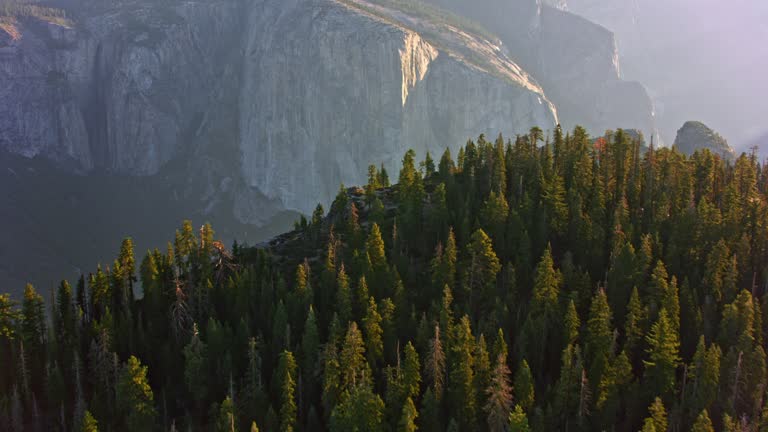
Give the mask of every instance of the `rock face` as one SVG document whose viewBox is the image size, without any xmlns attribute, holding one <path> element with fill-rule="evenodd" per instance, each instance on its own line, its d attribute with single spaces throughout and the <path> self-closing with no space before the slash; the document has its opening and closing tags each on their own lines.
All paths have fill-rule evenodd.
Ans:
<svg viewBox="0 0 768 432">
<path fill-rule="evenodd" d="M 622 79 L 616 42 L 612 32 L 568 11 L 569 4 L 559 0 L 480 0 L 469 2 L 458 0 L 426 0 L 484 24 L 502 39 L 511 56 L 535 76 L 549 98 L 557 107 L 560 120 L 564 127 L 584 126 L 594 135 L 601 135 L 605 130 L 619 127 L 641 129 L 649 136 L 654 135 L 658 142 L 653 103 L 642 84 Z"/>
<path fill-rule="evenodd" d="M 311 2 L 288 10 L 267 5 L 253 12 L 251 30 L 247 40 L 240 108 L 242 167 L 247 183 L 271 197 L 277 197 L 287 207 L 309 212 L 316 201 L 329 202 L 338 190 L 339 183 L 352 184 L 363 182 L 367 164 L 383 161 L 394 173 L 404 152 L 413 147 L 421 156 L 427 151 L 439 154 L 447 147 L 454 147 L 480 132 L 512 134 L 540 123 L 545 129 L 556 123 L 555 111 L 539 87 L 491 42 L 436 23 L 412 18 L 370 3 L 360 2 L 345 5 L 328 2 Z M 470 61 L 472 53 L 488 60 L 487 65 Z M 421 30 L 434 36 L 427 40 L 419 34 Z"/>
<path fill-rule="evenodd" d="M 237 47 L 235 38 L 239 22 L 237 3 L 223 2 L 190 2 L 157 6 L 130 3 L 112 10 L 87 11 L 83 20 L 69 26 L 32 18 L 19 21 L 19 43 L 0 49 L 0 96 L 5 102 L 0 109 L 0 147 L 29 157 L 41 155 L 83 172 L 99 169 L 121 174 L 146 175 L 154 173 L 177 154 L 185 135 L 194 129 L 207 109 L 216 104 L 224 78 L 233 74 L 231 58 L 238 51 L 221 47 Z"/>
<path fill-rule="evenodd" d="M 272 210 L 253 202 L 260 197 L 288 209 L 310 212 L 317 201 L 328 203 L 342 183 L 362 183 L 368 164 L 381 162 L 393 169 L 407 148 L 438 153 L 482 132 L 512 135 L 536 125 L 550 129 L 557 121 L 557 113 L 540 87 L 491 40 L 422 17 L 417 20 L 403 11 L 387 9 L 361 0 L 264 0 L 252 2 L 213 1 L 129 2 L 107 8 L 86 10 L 76 24 L 69 25 L 31 18 L 17 22 L 18 35 L 4 29 L 0 53 L 0 98 L 8 103 L 0 104 L 0 149 L 29 157 L 42 156 L 81 174 L 96 170 L 122 175 L 144 176 L 157 174 L 163 166 L 183 159 L 190 167 L 189 175 L 209 177 L 204 195 L 213 197 L 226 176 L 234 189 L 233 213 L 243 222 L 262 223 Z"/>
<path fill-rule="evenodd" d="M 678 130 L 674 145 L 679 151 L 687 155 L 691 155 L 698 150 L 708 149 L 715 154 L 719 155 L 729 160 L 734 160 L 735 156 L 734 150 L 730 147 L 725 139 L 719 134 L 702 123 L 697 121 L 688 121 Z"/>
</svg>

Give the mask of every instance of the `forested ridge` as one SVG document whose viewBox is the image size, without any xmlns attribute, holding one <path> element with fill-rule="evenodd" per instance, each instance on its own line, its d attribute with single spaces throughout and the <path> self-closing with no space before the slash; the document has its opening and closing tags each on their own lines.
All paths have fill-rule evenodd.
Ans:
<svg viewBox="0 0 768 432">
<path fill-rule="evenodd" d="M 768 169 L 752 155 L 742 154 L 733 164 L 704 149 L 688 157 L 671 148 L 644 148 L 641 138 L 619 130 L 593 141 L 581 127 L 565 134 L 558 126 L 549 137 L 537 128 L 512 140 L 479 138 L 466 144 L 454 158 L 450 152 L 417 163 L 413 150 L 406 153 L 394 186 L 385 170 L 371 165 L 366 187 L 341 190 L 327 213 L 320 205 L 314 214 L 297 222 L 295 230 L 257 247 L 234 244 L 230 250 L 217 241 L 209 224 L 197 230 L 185 221 L 165 251 L 155 250 L 136 261 L 131 240 L 125 239 L 115 261 L 69 284 L 66 280 L 44 296 L 28 285 L 19 304 L 6 295 L 0 297 L 0 430 L 122 431 L 177 430 L 249 431 L 649 431 L 768 431 L 766 352 L 768 297 Z"/>
</svg>

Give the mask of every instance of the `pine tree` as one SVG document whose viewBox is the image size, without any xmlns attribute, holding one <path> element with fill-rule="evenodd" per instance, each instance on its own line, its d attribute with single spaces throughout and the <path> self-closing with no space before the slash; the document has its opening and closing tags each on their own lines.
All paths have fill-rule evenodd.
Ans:
<svg viewBox="0 0 768 432">
<path fill-rule="evenodd" d="M 418 417 L 418 413 L 411 397 L 409 396 L 406 400 L 402 410 L 402 414 L 397 428 L 398 432 L 415 432 L 419 429 L 416 424 L 416 421 Z"/>
<path fill-rule="evenodd" d="M 91 413 L 86 410 L 83 416 L 82 423 L 77 427 L 76 432 L 98 432 L 98 423 Z"/>
<path fill-rule="evenodd" d="M 517 403 L 523 410 L 530 411 L 533 407 L 535 399 L 534 380 L 528 362 L 524 359 L 523 359 L 514 377 L 514 392 Z"/>
<path fill-rule="evenodd" d="M 650 418 L 646 418 L 644 421 L 643 426 L 641 430 L 641 432 L 657 432 L 654 421 Z"/>
<path fill-rule="evenodd" d="M 183 353 L 185 359 L 184 376 L 186 384 L 190 394 L 194 400 L 200 402 L 206 400 L 207 390 L 207 359 L 206 346 L 200 339 L 197 324 L 193 325 L 193 335 L 188 345 L 184 348 Z"/>
<path fill-rule="evenodd" d="M 509 425 L 508 432 L 530 432 L 531 430 L 529 425 L 527 416 L 523 409 L 520 405 L 516 405 L 513 411 L 509 415 Z"/>
<path fill-rule="evenodd" d="M 420 393 L 421 376 L 420 371 L 421 368 L 418 354 L 414 346 L 409 341 L 405 347 L 405 362 L 403 370 L 403 377 L 405 389 L 405 393 L 409 398 L 416 399 Z"/>
<path fill-rule="evenodd" d="M 314 308 L 310 305 L 306 322 L 304 326 L 304 333 L 301 343 L 301 368 L 303 376 L 303 381 L 309 397 L 313 396 L 315 385 L 315 376 L 318 366 L 318 353 L 320 350 L 320 338 L 319 331 L 315 315 Z"/>
<path fill-rule="evenodd" d="M 566 312 L 564 320 L 564 328 L 565 346 L 573 344 L 578 340 L 581 323 L 573 300 L 570 299 Z"/>
<path fill-rule="evenodd" d="M 706 409 L 704 409 L 698 416 L 695 421 L 692 427 L 691 432 L 714 432 L 713 426 Z"/>
<path fill-rule="evenodd" d="M 562 322 L 562 312 L 559 304 L 560 288 L 562 277 L 561 273 L 555 269 L 549 245 L 545 250 L 535 272 L 533 291 L 528 316 L 523 328 L 523 339 L 519 346 L 521 350 L 520 357 L 526 356 L 532 363 L 541 365 L 548 364 L 546 368 L 555 367 L 556 362 L 552 362 L 552 356 L 559 348 L 552 349 L 555 344 L 561 340 Z"/>
<path fill-rule="evenodd" d="M 121 412 L 125 415 L 126 421 L 125 425 L 127 430 L 150 430 L 153 428 L 156 415 L 154 404 L 154 396 L 147 378 L 148 367 L 142 366 L 140 362 L 135 356 L 131 356 L 121 369 L 117 387 L 118 400 Z"/>
<path fill-rule="evenodd" d="M 379 432 L 384 432 L 383 412 L 384 410 L 384 403 L 379 396 L 375 394 L 369 386 L 365 385 L 358 385 L 349 392 L 345 392 L 345 396 L 342 397 L 342 402 L 333 409 L 330 420 L 330 430 L 337 432 L 358 432 L 362 431 Z"/>
<path fill-rule="evenodd" d="M 660 398 L 656 397 L 654 401 L 648 409 L 650 417 L 652 419 L 655 431 L 666 431 L 668 423 L 666 410 Z"/>
<path fill-rule="evenodd" d="M 288 351 L 283 351 L 280 356 L 277 372 L 278 381 L 280 386 L 280 407 L 279 411 L 280 427 L 280 432 L 292 432 L 295 428 L 297 420 L 296 387 L 296 372 L 297 366 L 292 352 Z"/>
<path fill-rule="evenodd" d="M 424 373 L 427 378 L 435 397 L 437 401 L 441 400 L 443 392 L 445 375 L 445 366 L 446 360 L 441 337 L 440 324 L 435 325 L 434 336 L 430 341 L 428 354 L 424 366 Z"/>
<path fill-rule="evenodd" d="M 703 410 L 711 405 L 715 401 L 719 389 L 720 375 L 721 352 L 719 347 L 713 344 L 707 349 L 703 334 L 699 340 L 692 362 L 688 369 L 689 402 L 694 413 Z"/>
<path fill-rule="evenodd" d="M 376 370 L 377 363 L 381 360 L 383 353 L 383 342 L 382 337 L 383 331 L 381 327 L 382 318 L 378 311 L 374 298 L 370 296 L 366 313 L 363 319 L 363 330 L 365 338 L 366 351 L 369 363 L 372 369 Z"/>
<path fill-rule="evenodd" d="M 238 432 L 237 419 L 233 402 L 230 396 L 227 396 L 220 406 L 217 415 L 215 431 L 218 432 Z"/>
<path fill-rule="evenodd" d="M 381 231 L 378 225 L 374 223 L 371 228 L 366 244 L 366 250 L 370 258 L 373 267 L 375 271 L 386 268 L 387 265 L 384 242 L 382 238 Z"/>
<path fill-rule="evenodd" d="M 363 337 L 355 322 L 351 322 L 349 326 L 340 351 L 339 358 L 339 365 L 341 373 L 341 390 L 351 391 L 352 387 L 362 385 L 371 379 L 371 375 L 365 357 L 365 346 Z"/>
<path fill-rule="evenodd" d="M 365 276 L 361 276 L 358 283 L 355 288 L 353 297 L 352 306 L 353 313 L 352 314 L 354 320 L 362 320 L 368 311 L 369 307 L 369 302 L 370 296 L 367 281 Z"/>
<path fill-rule="evenodd" d="M 349 279 L 345 270 L 344 264 L 342 263 L 337 276 L 337 286 L 336 303 L 340 322 L 346 325 L 352 318 L 352 296 L 349 284 Z"/>
<path fill-rule="evenodd" d="M 646 367 L 646 377 L 649 389 L 658 395 L 664 395 L 671 391 L 675 388 L 675 376 L 677 367 L 680 361 L 679 354 L 679 337 L 672 327 L 667 316 L 666 310 L 663 308 L 659 314 L 659 320 L 653 325 L 649 334 L 646 338 L 648 346 L 647 352 L 649 360 L 643 360 Z"/>
<path fill-rule="evenodd" d="M 420 430 L 427 432 L 440 432 L 444 430 L 442 427 L 442 415 L 441 404 L 435 397 L 431 388 L 427 388 L 422 399 L 420 418 Z"/>
<path fill-rule="evenodd" d="M 332 411 L 339 401 L 342 391 L 342 379 L 341 375 L 342 371 L 339 359 L 339 353 L 333 339 L 324 345 L 322 356 L 324 360 L 323 364 L 322 400 L 323 407 L 326 414 L 326 419 L 329 419 Z"/>
<path fill-rule="evenodd" d="M 476 422 L 475 416 L 476 412 L 476 403 L 474 387 L 474 358 L 473 354 L 475 342 L 472 335 L 470 321 L 465 315 L 455 327 L 452 337 L 450 361 L 448 362 L 451 366 L 448 376 L 449 409 L 458 416 L 459 423 L 462 428 L 471 429 Z"/>
<path fill-rule="evenodd" d="M 627 287 L 633 286 L 637 282 L 638 276 L 638 271 L 636 265 L 636 259 L 635 250 L 630 242 L 626 242 L 616 254 L 612 261 L 607 277 L 607 294 L 611 307 L 619 321 L 627 314 L 625 309 L 629 300 Z"/>
<path fill-rule="evenodd" d="M 487 418 L 488 425 L 491 432 L 502 432 L 506 431 L 509 420 L 509 414 L 512 407 L 512 387 L 510 383 L 510 372 L 504 354 L 500 353 L 497 357 L 495 366 L 491 374 L 491 379 L 486 392 L 487 401 L 484 407 Z"/>
<path fill-rule="evenodd" d="M 581 356 L 581 351 L 578 346 L 570 345 L 563 350 L 562 357 L 562 366 L 560 372 L 560 377 L 555 387 L 554 402 L 553 400 L 554 411 L 557 415 L 556 423 L 558 429 L 567 429 L 570 424 L 577 419 L 581 412 L 580 407 L 583 377 L 583 364 Z"/>
<path fill-rule="evenodd" d="M 634 354 L 637 349 L 640 345 L 643 339 L 644 334 L 642 324 L 644 320 L 644 312 L 637 287 L 633 287 L 627 308 L 624 331 L 625 337 L 625 347 L 630 354 Z"/>
<path fill-rule="evenodd" d="M 478 410 L 481 410 L 485 408 L 487 400 L 487 396 L 486 392 L 491 383 L 492 373 L 492 366 L 484 335 L 481 334 L 475 346 L 474 355 L 474 380 L 475 398 Z"/>
<path fill-rule="evenodd" d="M 474 310 L 475 305 L 482 299 L 486 299 L 491 298 L 497 275 L 501 268 L 500 262 L 493 249 L 492 241 L 483 230 L 477 230 L 472 236 L 467 252 L 468 260 L 466 264 L 465 284 L 467 295 L 471 310 Z"/>
<path fill-rule="evenodd" d="M 31 284 L 27 284 L 24 291 L 24 296 L 22 304 L 21 323 L 21 339 L 24 345 L 25 357 L 29 370 L 26 376 L 30 378 L 31 389 L 22 387 L 27 398 L 31 396 L 28 392 L 41 393 L 43 389 L 43 375 L 46 362 L 46 350 L 47 334 L 46 317 L 43 298 L 35 290 Z"/>
<path fill-rule="evenodd" d="M 611 322 L 612 316 L 605 292 L 600 288 L 593 298 L 588 319 L 584 353 L 588 365 L 590 365 L 589 372 L 589 378 L 592 383 L 596 384 L 600 383 L 612 357 L 613 331 L 611 327 Z"/>
<path fill-rule="evenodd" d="M 535 315 L 544 315 L 551 319 L 557 313 L 561 276 L 560 272 L 555 270 L 551 252 L 551 247 L 548 246 L 536 268 L 533 291 L 533 297 L 531 303 L 531 313 Z"/>
</svg>

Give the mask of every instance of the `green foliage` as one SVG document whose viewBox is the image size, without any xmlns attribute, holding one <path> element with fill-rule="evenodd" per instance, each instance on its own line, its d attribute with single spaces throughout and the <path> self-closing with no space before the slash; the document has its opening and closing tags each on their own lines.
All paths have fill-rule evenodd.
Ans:
<svg viewBox="0 0 768 432">
<path fill-rule="evenodd" d="M 765 351 L 768 333 L 765 252 L 768 246 L 768 168 L 746 156 L 731 165 L 704 151 L 689 158 L 671 149 L 642 149 L 622 131 L 610 132 L 593 144 L 583 127 L 566 134 L 558 127 L 550 138 L 536 128 L 510 141 L 489 142 L 482 136 L 458 150 L 456 164 L 447 150 L 436 167 L 431 157 L 419 165 L 412 151 L 405 155 L 398 185 L 390 187 L 386 169 L 370 167 L 365 192 L 342 187 L 328 215 L 321 206 L 293 232 L 259 248 L 237 245 L 231 253 L 218 243 L 209 224 L 198 230 L 186 220 L 165 252 L 149 251 L 137 270 L 131 239 L 124 240 L 114 261 L 83 276 L 75 286 L 63 281 L 52 289 L 47 311 L 42 296 L 29 286 L 19 304 L 0 294 L 0 365 L 0 423 L 14 431 L 67 425 L 78 431 L 96 417 L 102 430 L 228 430 L 237 429 L 345 431 L 424 430 L 712 430 L 712 421 L 727 430 L 766 430 L 768 416 L 764 398 L 768 382 Z M 512 386 L 508 366 L 516 367 Z"/>
<path fill-rule="evenodd" d="M 121 412 L 125 417 L 125 426 L 127 430 L 149 430 L 153 427 L 156 415 L 154 403 L 154 396 L 147 377 L 148 368 L 142 365 L 136 357 L 131 356 L 121 369 L 117 384 L 117 398 Z"/>
<path fill-rule="evenodd" d="M 402 415 L 398 424 L 398 432 L 415 432 L 419 429 L 416 424 L 416 421 L 418 417 L 418 413 L 411 397 L 409 396 L 403 406 Z"/>
<path fill-rule="evenodd" d="M 236 416 L 233 404 L 231 397 L 227 396 L 223 402 L 221 403 L 216 421 L 215 432 L 237 432 L 238 430 Z"/>
<path fill-rule="evenodd" d="M 659 395 L 664 395 L 673 390 L 676 382 L 676 370 L 680 361 L 679 352 L 679 339 L 667 316 L 666 309 L 661 309 L 658 320 L 652 327 L 650 332 L 646 338 L 648 360 L 643 361 L 646 367 L 646 374 L 647 382 L 650 386 L 649 390 Z"/>
<path fill-rule="evenodd" d="M 514 387 L 515 399 L 518 405 L 524 410 L 532 410 L 535 400 L 534 379 L 527 361 L 523 359 L 514 377 Z"/>
<path fill-rule="evenodd" d="M 666 410 L 660 398 L 657 397 L 648 409 L 650 417 L 649 417 L 652 421 L 654 426 L 654 430 L 659 431 L 666 431 L 668 423 L 667 414 Z"/>
<path fill-rule="evenodd" d="M 280 408 L 279 412 L 280 424 L 280 432 L 292 432 L 295 428 L 297 419 L 296 390 L 296 385 L 297 379 L 296 374 L 297 364 L 291 351 L 284 351 L 280 356 L 277 373 L 278 381 L 280 384 Z"/>
<path fill-rule="evenodd" d="M 714 429 L 708 413 L 705 408 L 699 415 L 696 419 L 692 427 L 691 432 L 714 432 Z"/>
<path fill-rule="evenodd" d="M 89 411 L 85 411 L 83 417 L 82 424 L 78 426 L 77 432 L 98 432 L 98 422 Z"/>
<path fill-rule="evenodd" d="M 509 425 L 508 432 L 530 432 L 531 430 L 526 413 L 524 411 L 520 405 L 516 405 L 513 411 L 509 415 Z"/>
<path fill-rule="evenodd" d="M 384 403 L 379 396 L 374 393 L 369 386 L 363 385 L 359 385 L 353 388 L 351 392 L 346 392 L 342 397 L 341 403 L 334 408 L 330 420 L 330 430 L 342 432 L 357 432 L 362 431 L 383 432 L 383 417 Z"/>
</svg>

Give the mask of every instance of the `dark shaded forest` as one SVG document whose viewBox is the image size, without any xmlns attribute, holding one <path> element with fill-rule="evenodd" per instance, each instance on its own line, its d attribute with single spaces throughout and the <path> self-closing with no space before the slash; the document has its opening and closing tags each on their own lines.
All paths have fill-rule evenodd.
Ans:
<svg viewBox="0 0 768 432">
<path fill-rule="evenodd" d="M 566 134 L 559 127 L 548 137 L 538 127 L 512 140 L 470 141 L 456 154 L 417 162 L 413 151 L 406 152 L 394 186 L 385 170 L 370 166 L 367 186 L 341 190 L 327 213 L 322 207 L 296 223 L 295 230 L 258 247 L 218 242 L 210 225 L 195 229 L 186 221 L 164 251 L 155 250 L 136 261 L 131 240 L 126 238 L 114 262 L 47 292 L 48 302 L 29 284 L 20 303 L 0 295 L 0 430 L 120 431 L 181 430 L 246 431 L 591 431 L 768 431 L 766 350 L 768 299 L 768 169 L 752 155 L 742 154 L 733 164 L 704 149 L 688 157 L 672 149 L 644 148 L 641 137 L 618 130 L 594 141 L 579 127 Z"/>
</svg>

